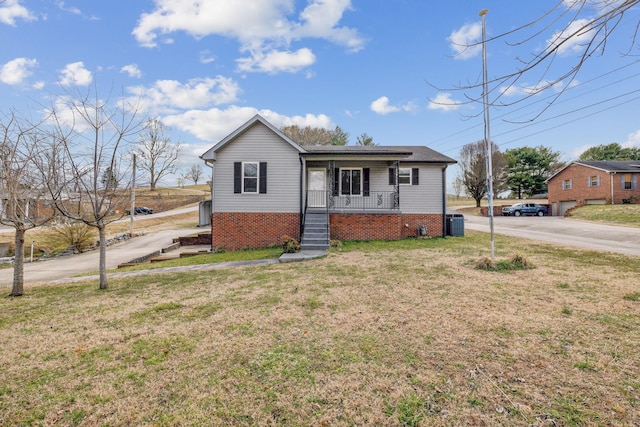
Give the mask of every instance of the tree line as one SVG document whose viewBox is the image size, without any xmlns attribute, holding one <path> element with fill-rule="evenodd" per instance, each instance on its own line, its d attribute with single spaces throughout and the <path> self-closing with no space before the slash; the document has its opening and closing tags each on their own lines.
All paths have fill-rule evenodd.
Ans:
<svg viewBox="0 0 640 427">
<path fill-rule="evenodd" d="M 547 192 L 547 180 L 566 164 L 560 161 L 561 153 L 545 146 L 515 148 L 501 152 L 496 144 L 491 142 L 492 170 L 494 195 L 509 192 L 511 197 L 519 199 L 532 197 Z M 462 146 L 459 157 L 460 175 L 454 180 L 454 190 L 458 195 L 463 192 L 474 199 L 476 203 L 476 207 L 480 207 L 480 202 L 487 194 L 487 145 L 483 140 Z M 617 143 L 610 143 L 589 148 L 580 155 L 578 160 L 583 161 L 608 160 L 640 160 L 640 148 L 626 148 Z"/>
</svg>

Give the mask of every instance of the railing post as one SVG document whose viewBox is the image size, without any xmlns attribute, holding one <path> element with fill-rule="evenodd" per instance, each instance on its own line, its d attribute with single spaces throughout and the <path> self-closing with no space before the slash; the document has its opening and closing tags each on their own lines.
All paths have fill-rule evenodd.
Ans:
<svg viewBox="0 0 640 427">
<path fill-rule="evenodd" d="M 395 178 L 394 183 L 394 204 L 393 208 L 395 209 L 399 209 L 400 202 L 399 195 L 399 191 L 400 187 L 399 182 L 399 161 L 395 160 L 394 163 Z"/>
</svg>

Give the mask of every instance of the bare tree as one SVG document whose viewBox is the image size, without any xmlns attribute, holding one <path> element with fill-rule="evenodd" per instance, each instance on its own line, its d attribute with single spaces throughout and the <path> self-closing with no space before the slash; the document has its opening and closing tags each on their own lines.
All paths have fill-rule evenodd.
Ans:
<svg viewBox="0 0 640 427">
<path fill-rule="evenodd" d="M 15 239 L 14 275 L 11 296 L 22 296 L 24 291 L 24 264 L 25 234 L 27 230 L 43 225 L 52 219 L 55 211 L 51 206 L 47 206 L 46 193 L 46 177 L 41 174 L 34 162 L 35 151 L 45 138 L 38 126 L 20 118 L 13 112 L 0 118 L 0 223 L 15 228 Z"/>
<path fill-rule="evenodd" d="M 41 169 L 48 169 L 52 175 L 48 182 L 48 189 L 57 209 L 67 218 L 82 222 L 98 230 L 100 255 L 99 259 L 100 289 L 106 289 L 108 285 L 106 271 L 106 225 L 121 218 L 122 214 L 117 213 L 118 208 L 124 206 L 127 199 L 131 180 L 125 179 L 129 171 L 126 158 L 132 141 L 142 129 L 143 123 L 137 119 L 136 109 L 129 105 L 121 98 L 116 106 L 110 104 L 110 100 L 100 100 L 96 89 L 85 94 L 75 93 L 73 97 L 68 95 L 51 110 L 53 127 L 52 138 L 40 157 Z M 118 189 L 111 185 L 113 181 L 129 184 Z M 110 179 L 105 182 L 103 178 L 106 171 Z"/>
<path fill-rule="evenodd" d="M 463 190 L 463 185 L 461 176 L 457 176 L 454 180 L 452 184 L 452 185 L 456 199 L 459 199 L 461 195 Z"/>
<path fill-rule="evenodd" d="M 462 184 L 466 193 L 470 195 L 476 202 L 476 207 L 480 207 L 480 201 L 487 193 L 487 148 L 484 141 L 463 145 L 460 154 L 459 165 L 461 169 L 462 179 Z M 504 191 L 507 166 L 507 162 L 495 143 L 492 142 L 492 159 L 493 183 L 494 195 Z"/>
<path fill-rule="evenodd" d="M 145 128 L 140 134 L 137 150 L 139 157 L 139 167 L 148 174 L 150 185 L 150 190 L 155 191 L 158 182 L 167 175 L 175 173 L 177 169 L 177 161 L 182 149 L 181 143 L 172 144 L 169 134 L 170 128 L 165 126 L 158 118 L 147 119 Z"/>
<path fill-rule="evenodd" d="M 204 173 L 204 171 L 201 165 L 199 164 L 195 164 L 190 167 L 190 168 L 185 177 L 194 182 L 195 185 L 197 185 L 199 180 L 201 179 Z"/>
<path fill-rule="evenodd" d="M 492 105 L 505 106 L 517 103 L 551 89 L 553 93 L 541 109 L 535 112 L 533 117 L 527 118 L 523 122 L 529 122 L 537 118 L 553 105 L 558 98 L 573 86 L 579 73 L 588 62 L 599 56 L 603 56 L 615 33 L 621 29 L 630 28 L 631 32 L 628 36 L 628 50 L 621 55 L 630 55 L 634 49 L 638 48 L 638 36 L 640 29 L 636 11 L 640 4 L 640 0 L 576 0 L 568 1 L 560 0 L 542 15 L 510 30 L 487 39 L 486 44 L 502 41 L 510 46 L 524 46 L 532 41 L 536 48 L 528 56 L 521 54 L 515 59 L 513 71 L 494 77 L 487 82 Z M 482 89 L 482 81 L 452 88 L 437 88 L 444 91 L 459 90 L 465 93 L 469 103 L 482 103 L 482 95 L 471 95 L 472 89 Z M 504 101 L 504 95 L 522 84 L 525 95 L 513 101 Z M 560 61 L 561 56 L 570 51 L 576 60 L 565 66 L 566 61 Z M 483 42 L 479 40 L 466 46 L 461 46 L 462 50 L 475 48 Z M 550 30 L 559 23 L 563 23 L 559 30 Z M 629 20 L 631 25 L 624 25 Z"/>
</svg>

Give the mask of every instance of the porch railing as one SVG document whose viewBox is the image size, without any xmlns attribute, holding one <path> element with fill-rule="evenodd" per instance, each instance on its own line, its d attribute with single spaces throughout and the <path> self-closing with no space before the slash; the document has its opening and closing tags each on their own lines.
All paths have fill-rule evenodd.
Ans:
<svg viewBox="0 0 640 427">
<path fill-rule="evenodd" d="M 370 191 L 369 196 L 357 195 L 333 195 L 330 191 L 311 190 L 307 190 L 307 208 L 313 208 L 333 210 L 399 210 L 399 198 L 397 193 L 392 191 Z"/>
</svg>

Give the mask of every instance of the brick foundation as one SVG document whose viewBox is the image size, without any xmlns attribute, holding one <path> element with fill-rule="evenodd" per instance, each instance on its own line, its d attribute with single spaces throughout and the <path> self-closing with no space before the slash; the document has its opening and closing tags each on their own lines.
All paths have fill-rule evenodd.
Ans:
<svg viewBox="0 0 640 427">
<path fill-rule="evenodd" d="M 213 248 L 222 248 L 226 250 L 235 250 L 247 248 L 261 248 L 279 244 L 282 236 L 288 235 L 300 241 L 299 215 L 292 213 L 213 213 L 212 218 L 212 226 L 211 243 Z M 397 240 L 409 237 L 417 237 L 419 226 L 426 226 L 427 237 L 439 237 L 443 235 L 442 215 L 431 214 L 342 213 L 330 213 L 330 227 L 331 239 L 342 240 Z"/>
<path fill-rule="evenodd" d="M 282 235 L 288 235 L 300 240 L 299 214 L 293 213 L 221 213 L 217 212 L 212 214 L 212 248 L 222 248 L 226 250 L 235 250 L 247 248 L 262 248 L 280 244 Z"/>
<path fill-rule="evenodd" d="M 426 226 L 427 236 L 432 237 L 443 236 L 442 216 L 435 214 L 399 214 L 359 213 L 330 213 L 330 225 L 331 239 L 344 240 L 396 240 L 408 237 L 418 237 L 418 226 Z"/>
<path fill-rule="evenodd" d="M 181 246 L 186 246 L 207 245 L 211 245 L 212 239 L 212 235 L 209 233 L 200 233 L 196 236 L 186 236 L 173 239 L 174 243 L 179 242 Z"/>
</svg>

